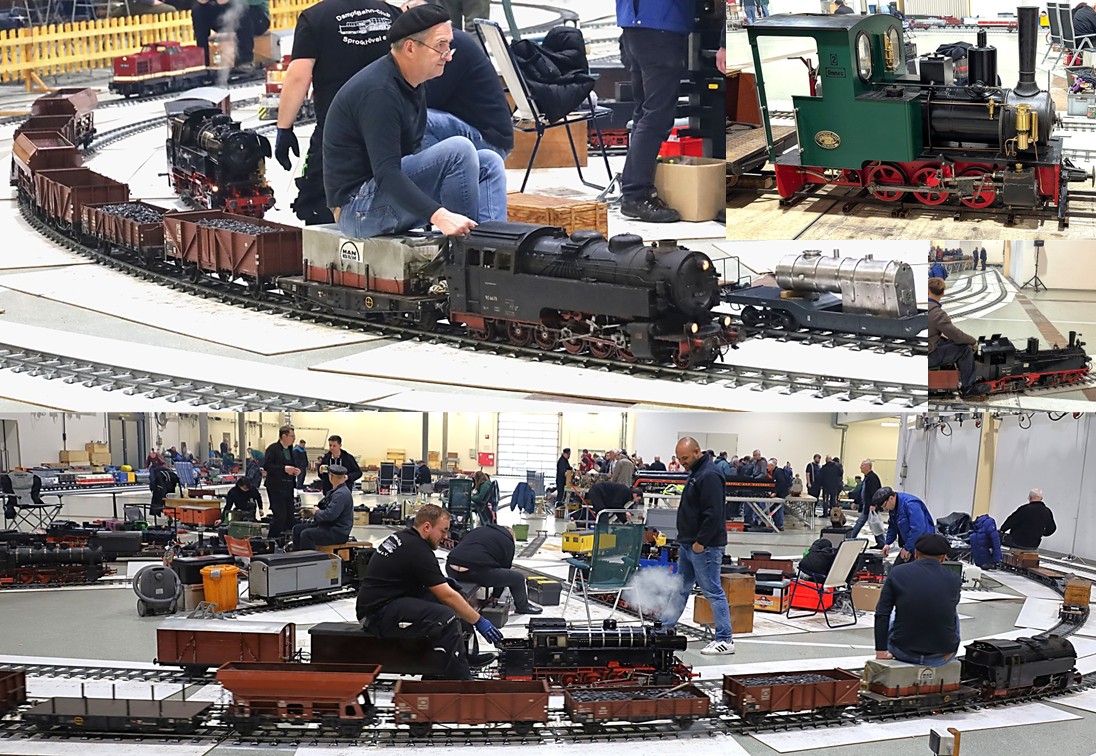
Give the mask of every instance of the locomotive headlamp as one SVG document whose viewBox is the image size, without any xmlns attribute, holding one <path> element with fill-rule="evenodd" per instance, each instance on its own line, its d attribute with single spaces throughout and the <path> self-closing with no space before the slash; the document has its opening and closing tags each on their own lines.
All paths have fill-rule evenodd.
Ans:
<svg viewBox="0 0 1096 756">
<path fill-rule="evenodd" d="M 732 325 L 732 320 L 731 316 L 725 316 L 722 320 L 723 326 L 728 328 Z"/>
<path fill-rule="evenodd" d="M 707 259 L 703 259 L 700 264 L 701 270 L 706 271 L 711 267 L 711 263 Z"/>
<path fill-rule="evenodd" d="M 699 329 L 699 325 L 695 322 L 689 324 L 689 332 L 693 334 L 698 333 Z"/>
<path fill-rule="evenodd" d="M 214 193 L 220 192 L 219 191 L 219 187 L 215 185 L 211 187 L 211 191 Z"/>
<path fill-rule="evenodd" d="M 857 68 L 859 77 L 866 82 L 870 81 L 873 71 L 872 50 L 870 38 L 866 32 L 862 32 L 857 36 L 856 45 Z"/>
</svg>

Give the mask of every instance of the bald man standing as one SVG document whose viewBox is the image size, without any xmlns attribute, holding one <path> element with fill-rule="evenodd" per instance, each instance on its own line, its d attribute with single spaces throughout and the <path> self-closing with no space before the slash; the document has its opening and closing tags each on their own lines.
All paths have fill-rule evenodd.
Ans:
<svg viewBox="0 0 1096 756">
<path fill-rule="evenodd" d="M 711 606 L 715 624 L 715 639 L 700 652 L 706 655 L 728 655 L 734 653 L 729 605 L 721 583 L 720 570 L 727 540 L 724 516 L 724 479 L 712 461 L 703 452 L 694 437 L 682 437 L 677 444 L 676 456 L 689 472 L 677 513 L 677 539 L 679 550 L 677 577 L 682 581 L 678 595 L 672 599 L 661 621 L 669 628 L 675 627 L 695 583 Z"/>
</svg>

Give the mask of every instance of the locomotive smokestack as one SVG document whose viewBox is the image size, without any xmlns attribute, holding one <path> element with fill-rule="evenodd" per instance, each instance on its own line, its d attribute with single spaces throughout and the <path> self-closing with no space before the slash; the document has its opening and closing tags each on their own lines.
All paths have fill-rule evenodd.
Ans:
<svg viewBox="0 0 1096 756">
<path fill-rule="evenodd" d="M 984 29 L 979 29 L 977 32 L 976 42 L 976 46 L 982 48 L 987 47 L 987 31 Z"/>
<path fill-rule="evenodd" d="M 1019 47 L 1019 80 L 1014 90 L 1018 95 L 1027 97 L 1037 94 L 1040 90 L 1035 80 L 1036 64 L 1036 55 L 1038 36 L 1038 22 L 1039 7 L 1024 6 L 1017 9 L 1018 17 Z"/>
</svg>

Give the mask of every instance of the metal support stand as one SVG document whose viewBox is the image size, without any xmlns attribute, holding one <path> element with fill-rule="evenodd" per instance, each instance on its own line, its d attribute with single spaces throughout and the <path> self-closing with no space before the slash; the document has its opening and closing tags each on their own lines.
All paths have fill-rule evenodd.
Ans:
<svg viewBox="0 0 1096 756">
<path fill-rule="evenodd" d="M 1035 271 L 1032 277 L 1019 288 L 1023 289 L 1032 286 L 1037 294 L 1040 289 L 1047 290 L 1047 288 L 1038 275 L 1041 247 L 1036 247 L 1035 250 L 1036 257 L 1035 264 Z"/>
</svg>

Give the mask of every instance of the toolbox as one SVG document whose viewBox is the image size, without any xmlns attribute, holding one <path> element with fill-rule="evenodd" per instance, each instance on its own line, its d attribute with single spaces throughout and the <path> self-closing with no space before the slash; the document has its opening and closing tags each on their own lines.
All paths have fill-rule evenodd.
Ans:
<svg viewBox="0 0 1096 756">
<path fill-rule="evenodd" d="M 588 554 L 593 553 L 595 530 L 581 530 L 564 532 L 562 536 L 562 551 L 575 554 Z M 616 535 L 612 533 L 601 533 L 599 545 L 601 549 L 613 548 L 616 544 Z"/>
<path fill-rule="evenodd" d="M 221 511 L 218 507 L 182 505 L 165 508 L 164 512 L 165 516 L 174 519 L 183 524 L 201 526 L 213 526 L 220 519 Z"/>
<path fill-rule="evenodd" d="M 540 577 L 529 577 L 526 582 L 530 601 L 543 606 L 559 606 L 561 597 L 562 585 L 558 580 Z"/>
<path fill-rule="evenodd" d="M 230 522 L 227 528 L 227 534 L 229 537 L 242 539 L 249 538 L 256 536 L 262 536 L 267 527 L 264 523 L 241 521 Z"/>
<path fill-rule="evenodd" d="M 233 565 L 234 557 L 227 555 L 210 555 L 208 556 L 186 557 L 177 557 L 172 560 L 170 566 L 178 575 L 183 585 L 202 585 L 201 569 L 206 566 L 223 565 Z"/>
</svg>

